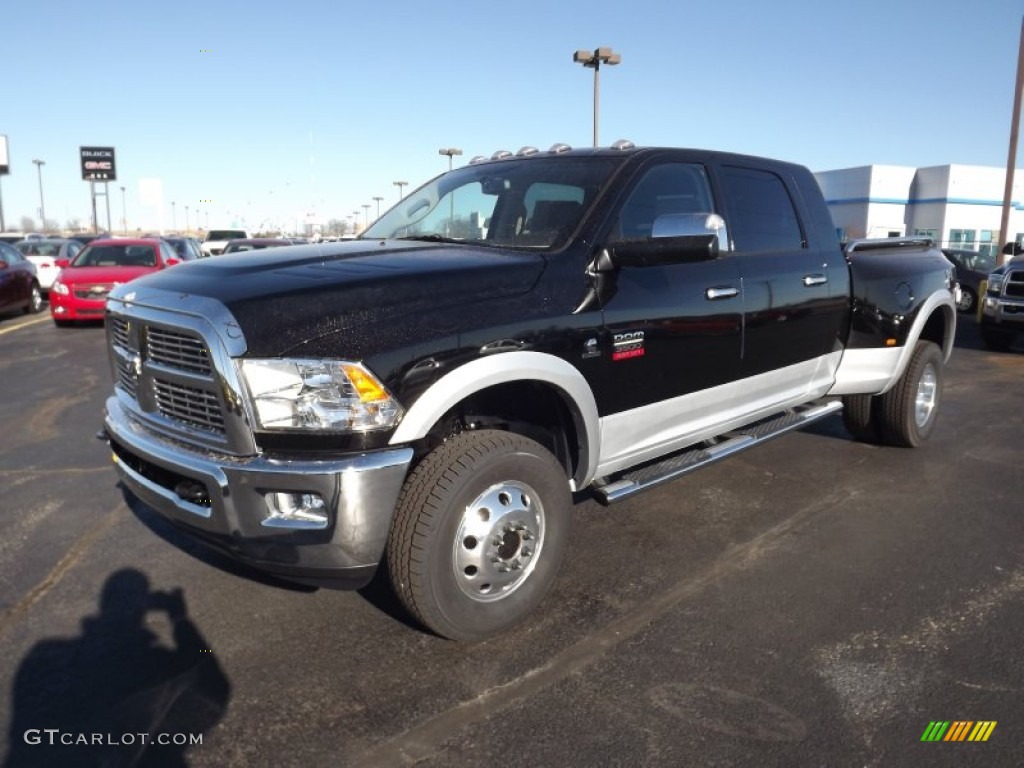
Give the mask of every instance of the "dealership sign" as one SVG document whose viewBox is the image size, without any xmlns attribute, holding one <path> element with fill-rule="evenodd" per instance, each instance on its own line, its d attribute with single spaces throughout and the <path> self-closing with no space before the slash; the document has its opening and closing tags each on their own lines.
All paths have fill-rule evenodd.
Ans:
<svg viewBox="0 0 1024 768">
<path fill-rule="evenodd" d="M 82 172 L 82 179 L 88 181 L 116 181 L 115 151 L 113 147 L 80 147 L 80 153 Z"/>
</svg>

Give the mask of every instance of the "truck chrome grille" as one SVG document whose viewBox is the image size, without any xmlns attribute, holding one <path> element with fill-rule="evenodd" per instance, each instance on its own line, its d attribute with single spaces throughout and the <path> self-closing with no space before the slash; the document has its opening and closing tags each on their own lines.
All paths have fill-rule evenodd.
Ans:
<svg viewBox="0 0 1024 768">
<path fill-rule="evenodd" d="M 223 415 L 218 399 L 213 393 L 163 380 L 155 376 L 153 381 L 155 398 L 159 411 L 167 417 L 184 423 L 192 427 L 207 430 L 221 435 L 225 431 Z"/>
<path fill-rule="evenodd" d="M 1004 285 L 1003 295 L 1008 298 L 1017 299 L 1024 299 L 1024 270 L 1010 270 L 1007 273 Z"/>
<path fill-rule="evenodd" d="M 146 336 L 146 344 L 150 359 L 165 365 L 208 376 L 213 373 L 207 348 L 202 340 L 180 332 L 149 326 Z"/>
<path fill-rule="evenodd" d="M 165 324 L 109 312 L 107 319 L 111 361 L 115 386 L 135 401 L 137 411 L 146 416 L 151 426 L 176 438 L 227 447 L 229 442 L 219 376 L 215 368 L 208 344 L 200 334 L 188 329 L 172 328 Z"/>
</svg>

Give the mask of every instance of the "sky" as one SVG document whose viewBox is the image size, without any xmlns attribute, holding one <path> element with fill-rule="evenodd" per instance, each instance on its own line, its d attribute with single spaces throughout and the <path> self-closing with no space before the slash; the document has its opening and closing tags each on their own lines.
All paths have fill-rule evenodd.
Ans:
<svg viewBox="0 0 1024 768">
<path fill-rule="evenodd" d="M 11 174 L 0 177 L 0 196 L 6 229 L 18 229 L 24 215 L 39 221 L 40 171 L 46 217 L 60 225 L 91 223 L 90 183 L 81 180 L 80 146 L 115 147 L 118 179 L 108 185 L 112 230 L 145 231 L 228 226 L 301 228 L 307 220 L 372 220 L 399 200 L 400 180 L 406 193 L 449 167 L 439 148 L 461 148 L 456 167 L 476 155 L 563 142 L 578 148 L 592 144 L 594 72 L 572 61 L 574 50 L 612 47 L 622 63 L 600 70 L 599 144 L 626 138 L 639 145 L 692 147 L 762 155 L 797 162 L 818 171 L 874 164 L 925 166 L 959 164 L 1006 167 L 1023 4 L 1020 0 L 719 0 L 715 2 L 572 0 L 506 3 L 392 0 L 376 4 L 317 0 L 147 3 L 136 0 L 3 0 L 0 81 L 0 135 L 6 135 Z M 106 229 L 105 197 L 97 200 L 100 229 Z"/>
</svg>

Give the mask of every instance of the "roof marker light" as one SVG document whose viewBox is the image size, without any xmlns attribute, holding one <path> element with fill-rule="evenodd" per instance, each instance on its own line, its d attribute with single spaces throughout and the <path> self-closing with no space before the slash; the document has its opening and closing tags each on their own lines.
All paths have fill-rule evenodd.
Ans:
<svg viewBox="0 0 1024 768">
<path fill-rule="evenodd" d="M 534 155 L 540 151 L 536 147 L 530 146 L 525 146 L 520 148 L 516 154 L 517 156 L 522 157 Z"/>
<path fill-rule="evenodd" d="M 494 160 L 498 160 L 514 156 L 512 152 L 508 150 L 499 150 L 492 154 L 491 159 Z"/>
<path fill-rule="evenodd" d="M 635 144 L 631 141 L 626 139 L 619 139 L 611 145 L 611 149 L 618 150 L 626 150 L 635 148 Z"/>
<path fill-rule="evenodd" d="M 554 154 L 560 154 L 571 150 L 571 146 L 567 144 L 563 143 L 555 143 L 549 148 L 548 152 Z"/>
</svg>

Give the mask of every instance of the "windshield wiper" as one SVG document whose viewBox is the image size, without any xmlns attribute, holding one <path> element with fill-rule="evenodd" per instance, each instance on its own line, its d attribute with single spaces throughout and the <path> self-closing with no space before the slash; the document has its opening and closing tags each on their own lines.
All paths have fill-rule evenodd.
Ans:
<svg viewBox="0 0 1024 768">
<path fill-rule="evenodd" d="M 469 242 L 478 242 L 459 238 L 451 238 L 436 234 L 424 234 L 422 235 L 403 236 L 393 239 L 400 240 L 418 241 L 425 242 L 454 243 L 463 244 Z"/>
</svg>

